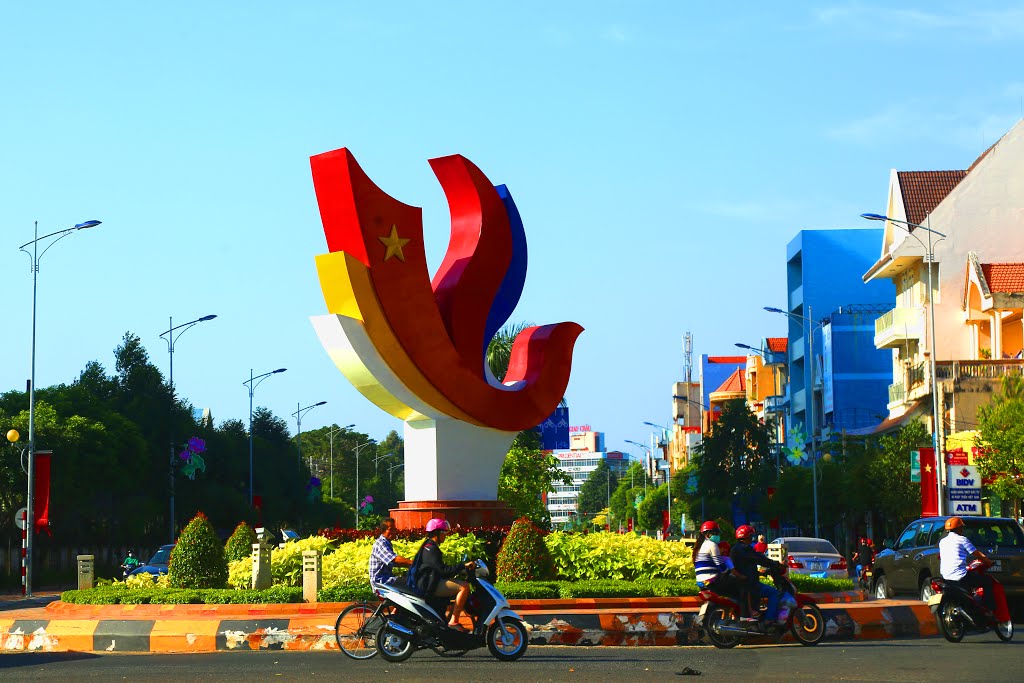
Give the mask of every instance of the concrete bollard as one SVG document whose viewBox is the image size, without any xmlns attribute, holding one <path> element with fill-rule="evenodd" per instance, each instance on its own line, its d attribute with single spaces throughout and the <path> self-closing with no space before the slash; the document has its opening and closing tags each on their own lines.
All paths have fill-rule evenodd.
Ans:
<svg viewBox="0 0 1024 683">
<path fill-rule="evenodd" d="M 94 587 L 95 569 L 95 555 L 77 555 L 78 577 L 78 590 L 86 590 Z"/>
<path fill-rule="evenodd" d="M 315 550 L 309 550 L 302 553 L 303 567 L 303 598 L 304 602 L 315 603 L 318 601 L 318 593 L 322 586 L 322 557 L 320 552 Z"/>
<path fill-rule="evenodd" d="M 252 546 L 252 588 L 259 590 L 270 588 L 272 584 L 271 557 L 271 552 L 272 546 L 265 543 L 254 543 Z"/>
</svg>

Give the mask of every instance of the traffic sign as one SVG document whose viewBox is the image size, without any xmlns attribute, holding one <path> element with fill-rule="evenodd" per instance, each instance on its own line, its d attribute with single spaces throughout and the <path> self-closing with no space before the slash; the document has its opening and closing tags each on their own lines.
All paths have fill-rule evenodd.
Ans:
<svg viewBox="0 0 1024 683">
<path fill-rule="evenodd" d="M 22 507 L 17 510 L 15 514 L 15 523 L 19 529 L 24 530 L 26 526 L 25 519 L 27 512 L 27 507 Z"/>
</svg>

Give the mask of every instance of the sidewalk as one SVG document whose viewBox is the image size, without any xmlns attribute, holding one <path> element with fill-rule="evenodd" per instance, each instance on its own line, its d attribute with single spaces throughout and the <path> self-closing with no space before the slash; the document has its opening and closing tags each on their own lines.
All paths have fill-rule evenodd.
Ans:
<svg viewBox="0 0 1024 683">
<path fill-rule="evenodd" d="M 71 605 L 55 602 L 44 608 L 36 606 L 0 612 L 0 652 L 46 651 L 195 652 L 272 649 L 295 650 L 337 650 L 333 623 L 346 603 L 259 605 Z M 525 619 L 532 645 L 594 645 L 659 646 L 696 644 L 699 638 L 691 626 L 700 602 L 695 598 L 512 601 L 512 607 Z M 926 604 L 916 601 L 851 602 L 855 595 L 817 596 L 826 622 L 826 639 L 838 640 L 936 636 L 938 632 Z"/>
</svg>

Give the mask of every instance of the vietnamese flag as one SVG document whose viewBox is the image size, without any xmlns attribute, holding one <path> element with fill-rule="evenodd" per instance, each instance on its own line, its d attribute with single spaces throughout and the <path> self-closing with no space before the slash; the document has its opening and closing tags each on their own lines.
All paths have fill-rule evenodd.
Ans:
<svg viewBox="0 0 1024 683">
<path fill-rule="evenodd" d="M 920 455 L 921 483 L 922 517 L 936 516 L 938 512 L 937 478 L 938 472 L 934 448 L 921 448 L 917 449 Z"/>
</svg>

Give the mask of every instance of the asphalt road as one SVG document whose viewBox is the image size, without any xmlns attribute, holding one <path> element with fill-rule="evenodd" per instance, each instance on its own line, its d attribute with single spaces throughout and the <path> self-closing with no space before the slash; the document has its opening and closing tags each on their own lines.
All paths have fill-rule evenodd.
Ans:
<svg viewBox="0 0 1024 683">
<path fill-rule="evenodd" d="M 4 681 L 245 681 L 370 681 L 377 683 L 396 681 L 577 681 L 588 683 L 599 681 L 797 681 L 801 680 L 890 681 L 983 680 L 990 683 L 1024 680 L 1024 639 L 1004 644 L 992 634 L 969 636 L 959 645 L 938 639 L 837 643 L 808 648 L 797 645 L 746 647 L 720 651 L 710 647 L 534 647 L 518 662 L 502 663 L 493 660 L 485 650 L 472 652 L 459 659 L 443 659 L 429 652 L 420 652 L 401 665 L 391 665 L 377 658 L 356 663 L 337 652 L 230 652 L 188 655 L 37 653 L 0 655 L 0 678 Z M 699 676 L 681 674 L 686 668 L 701 672 Z"/>
</svg>

